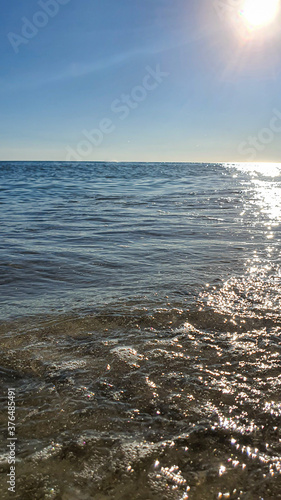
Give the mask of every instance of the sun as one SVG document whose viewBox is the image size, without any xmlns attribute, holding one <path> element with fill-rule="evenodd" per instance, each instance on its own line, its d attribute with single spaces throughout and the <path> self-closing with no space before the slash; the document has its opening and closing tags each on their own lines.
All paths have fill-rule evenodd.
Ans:
<svg viewBox="0 0 281 500">
<path fill-rule="evenodd" d="M 245 0 L 241 11 L 241 15 L 251 28 L 258 28 L 266 25 L 273 21 L 277 15 L 279 8 L 279 0 Z"/>
</svg>

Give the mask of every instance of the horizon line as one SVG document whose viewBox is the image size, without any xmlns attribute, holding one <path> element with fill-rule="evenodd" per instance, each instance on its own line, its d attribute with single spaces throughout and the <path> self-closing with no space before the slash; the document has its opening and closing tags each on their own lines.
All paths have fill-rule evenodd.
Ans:
<svg viewBox="0 0 281 500">
<path fill-rule="evenodd" d="M 239 161 L 235 160 L 213 161 L 198 161 L 200 160 L 192 161 L 176 161 L 172 160 L 166 161 L 162 160 L 156 161 L 128 160 L 84 160 L 78 161 L 56 160 L 0 160 L 0 163 L 26 163 L 28 162 L 33 163 L 37 162 L 44 163 L 64 163 L 68 164 L 93 163 L 127 163 L 125 164 L 134 163 L 144 163 L 148 164 L 153 163 L 165 163 L 170 164 L 174 163 L 179 164 L 228 164 L 226 163 L 235 164 L 235 163 L 242 164 L 263 164 L 261 163 L 270 164 L 281 164 L 281 160 L 279 161 L 268 161 L 264 160 L 260 161 Z"/>
</svg>

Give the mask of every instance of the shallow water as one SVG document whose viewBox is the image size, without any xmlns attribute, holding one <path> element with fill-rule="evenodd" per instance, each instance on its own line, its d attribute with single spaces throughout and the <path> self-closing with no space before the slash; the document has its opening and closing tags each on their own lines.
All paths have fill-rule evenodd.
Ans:
<svg viewBox="0 0 281 500">
<path fill-rule="evenodd" d="M 2 163 L 0 167 L 1 253 L 1 404 L 1 427 L 2 435 L 0 488 L 4 500 L 9 498 L 7 488 L 7 388 L 15 387 L 17 406 L 16 420 L 17 430 L 16 499 L 84 500 L 195 500 L 230 499 L 273 500 L 281 498 L 280 373 L 280 259 L 281 165 L 127 164 L 88 164 Z"/>
</svg>

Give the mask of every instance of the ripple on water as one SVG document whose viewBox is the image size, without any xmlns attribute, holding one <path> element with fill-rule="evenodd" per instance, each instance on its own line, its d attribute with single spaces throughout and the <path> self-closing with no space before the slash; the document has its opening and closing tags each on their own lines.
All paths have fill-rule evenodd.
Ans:
<svg viewBox="0 0 281 500">
<path fill-rule="evenodd" d="M 112 311 L 108 317 L 104 313 L 81 317 L 61 318 L 25 328 L 19 323 L 2 326 L 3 341 L 2 376 L 4 387 L 15 386 L 17 392 L 18 446 L 18 487 L 21 500 L 32 498 L 69 499 L 170 499 L 209 500 L 213 498 L 245 499 L 279 498 L 280 487 L 281 455 L 279 423 L 281 414 L 280 395 L 279 345 L 280 329 L 271 316 L 269 325 L 249 330 L 242 307 L 239 328 L 229 321 L 233 305 L 230 301 L 227 312 L 223 309 L 229 289 L 229 284 L 199 300 L 198 308 L 185 312 L 179 309 L 135 310 L 133 318 L 124 311 L 122 319 Z M 2 472 L 8 470 L 7 457 L 4 452 L 1 456 Z M 206 300 L 210 303 L 202 310 Z M 210 329 L 213 308 L 213 325 Z"/>
</svg>

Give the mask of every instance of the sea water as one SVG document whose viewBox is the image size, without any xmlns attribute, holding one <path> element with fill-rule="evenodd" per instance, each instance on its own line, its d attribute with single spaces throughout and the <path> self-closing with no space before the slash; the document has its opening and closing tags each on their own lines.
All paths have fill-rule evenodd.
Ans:
<svg viewBox="0 0 281 500">
<path fill-rule="evenodd" d="M 16 491 L 12 498 L 20 500 L 198 500 L 227 499 L 274 500 L 281 498 L 280 374 L 281 288 L 280 260 L 281 164 L 84 163 L 2 162 L 0 166 L 0 190 L 1 238 L 0 242 L 1 342 L 1 431 L 0 478 L 1 498 L 8 499 L 7 473 L 10 469 L 7 445 L 7 390 L 13 387 L 16 401 Z"/>
</svg>

